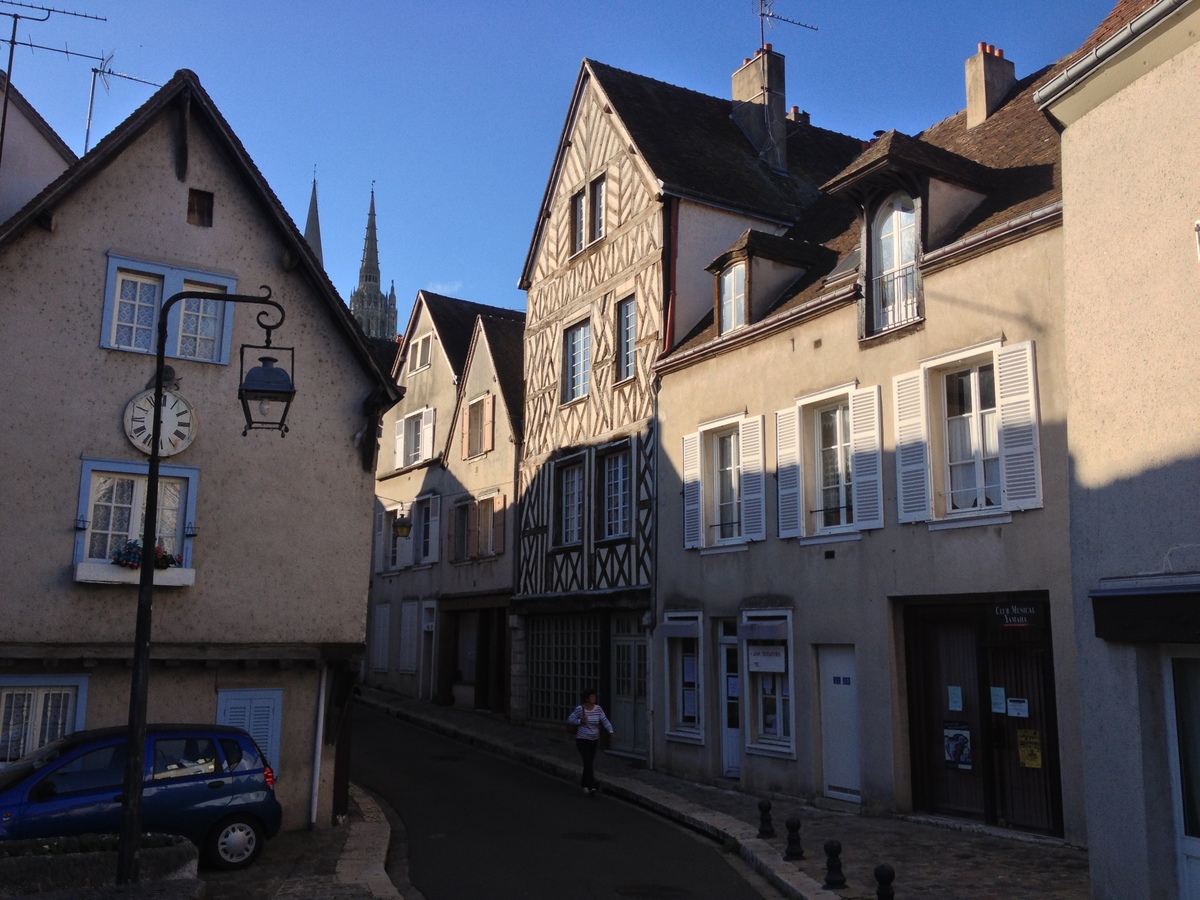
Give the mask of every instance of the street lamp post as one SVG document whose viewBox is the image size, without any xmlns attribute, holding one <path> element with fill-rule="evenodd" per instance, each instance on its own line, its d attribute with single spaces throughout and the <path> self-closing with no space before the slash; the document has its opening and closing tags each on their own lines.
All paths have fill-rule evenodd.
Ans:
<svg viewBox="0 0 1200 900">
<path fill-rule="evenodd" d="M 288 429 L 285 423 L 295 388 L 286 370 L 277 367 L 271 344 L 271 333 L 283 323 L 285 315 L 282 305 L 270 299 L 271 289 L 263 284 L 263 296 L 241 295 L 199 291 L 184 291 L 173 295 L 164 302 L 158 313 L 152 432 L 143 523 L 140 573 L 124 778 L 121 828 L 119 838 L 117 884 L 137 883 L 142 812 L 148 685 L 154 582 L 160 462 L 160 447 L 168 312 L 177 303 L 186 299 L 214 300 L 236 303 L 251 303 L 271 307 L 278 313 L 278 321 L 268 325 L 269 310 L 260 310 L 256 320 L 266 333 L 264 345 L 242 345 L 242 380 L 239 387 L 246 423 L 243 435 L 253 428 L 273 428 L 285 435 Z M 261 365 L 245 372 L 246 349 L 265 349 Z M 274 403 L 283 403 L 281 415 L 268 420 L 269 406 Z M 260 417 L 254 417 L 249 400 L 258 400 Z"/>
</svg>

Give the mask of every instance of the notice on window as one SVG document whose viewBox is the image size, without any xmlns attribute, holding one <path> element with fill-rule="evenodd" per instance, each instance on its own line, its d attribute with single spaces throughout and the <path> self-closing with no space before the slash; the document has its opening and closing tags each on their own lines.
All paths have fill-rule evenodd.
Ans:
<svg viewBox="0 0 1200 900">
<path fill-rule="evenodd" d="M 684 683 L 696 684 L 696 657 L 691 655 L 684 655 L 682 661 L 682 666 L 683 670 L 682 674 Z"/>
<path fill-rule="evenodd" d="M 1007 709 L 1006 704 L 1005 689 L 1002 687 L 990 687 L 991 701 L 991 712 L 998 714 L 1005 714 Z"/>
<path fill-rule="evenodd" d="M 1021 767 L 1036 769 L 1042 769 L 1042 755 L 1039 731 L 1031 729 L 1017 729 L 1017 739 L 1019 763 Z"/>
<path fill-rule="evenodd" d="M 683 694 L 683 715 L 685 719 L 695 720 L 697 714 L 697 691 L 694 689 L 684 689 Z"/>
<path fill-rule="evenodd" d="M 1029 718 L 1029 703 L 1028 699 L 1020 698 L 1010 698 L 1007 699 L 1007 713 L 1010 717 L 1025 718 Z"/>
<path fill-rule="evenodd" d="M 968 723 L 945 721 L 944 726 L 944 743 L 945 761 L 948 768 L 964 770 L 972 770 L 971 736 Z"/>
<path fill-rule="evenodd" d="M 726 697 L 729 699 L 737 699 L 739 696 L 739 677 L 736 675 L 729 675 L 727 678 Z"/>
<path fill-rule="evenodd" d="M 961 686 L 948 686 L 948 707 L 949 711 L 957 711 L 961 712 L 963 710 L 962 691 Z"/>
<path fill-rule="evenodd" d="M 775 645 L 760 645 L 750 644 L 747 648 L 747 667 L 750 672 L 776 672 L 781 673 L 785 671 L 786 647 Z"/>
</svg>

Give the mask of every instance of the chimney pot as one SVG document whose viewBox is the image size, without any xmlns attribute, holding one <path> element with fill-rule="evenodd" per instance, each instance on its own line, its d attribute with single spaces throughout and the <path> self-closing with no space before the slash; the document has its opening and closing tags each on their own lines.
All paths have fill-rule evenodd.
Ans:
<svg viewBox="0 0 1200 900">
<path fill-rule="evenodd" d="M 978 42 L 978 52 L 982 53 L 986 52 L 986 46 L 987 48 L 986 42 Z"/>
<path fill-rule="evenodd" d="M 997 49 L 996 54 L 998 58 L 1003 59 L 1004 57 L 1004 53 L 1003 49 Z"/>
<path fill-rule="evenodd" d="M 773 47 L 772 43 L 765 43 L 763 49 L 768 52 L 772 51 Z"/>
<path fill-rule="evenodd" d="M 988 44 L 988 48 L 987 48 L 989 55 L 995 55 L 995 49 L 994 45 Z"/>
</svg>

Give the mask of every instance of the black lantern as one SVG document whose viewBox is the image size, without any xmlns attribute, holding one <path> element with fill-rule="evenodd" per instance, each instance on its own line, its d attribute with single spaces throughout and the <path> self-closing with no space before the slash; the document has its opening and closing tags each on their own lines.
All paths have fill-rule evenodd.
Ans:
<svg viewBox="0 0 1200 900">
<path fill-rule="evenodd" d="M 413 525 L 412 519 L 406 515 L 399 515 L 393 522 L 392 528 L 393 536 L 397 538 L 409 538 Z"/>
<path fill-rule="evenodd" d="M 292 348 L 274 348 L 269 345 L 269 333 L 266 345 L 242 345 L 241 350 L 241 364 L 242 378 L 238 393 L 246 421 L 243 436 L 253 429 L 279 430 L 282 438 L 288 430 L 286 419 L 296 391 L 288 370 L 278 365 L 280 354 L 288 354 L 290 361 L 295 362 Z M 258 356 L 259 365 L 246 370 L 247 351 L 262 351 L 263 355 Z"/>
</svg>

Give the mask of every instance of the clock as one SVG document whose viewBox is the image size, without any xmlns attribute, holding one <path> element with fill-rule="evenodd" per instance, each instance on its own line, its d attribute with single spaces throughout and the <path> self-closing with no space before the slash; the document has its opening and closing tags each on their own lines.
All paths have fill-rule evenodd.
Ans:
<svg viewBox="0 0 1200 900">
<path fill-rule="evenodd" d="M 196 415 L 189 401 L 177 392 L 164 389 L 162 407 L 159 455 L 163 457 L 174 455 L 187 448 L 195 438 L 197 427 Z M 124 414 L 124 426 L 127 437 L 136 448 L 146 454 L 151 454 L 154 402 L 154 390 L 147 390 L 137 394 L 128 402 Z"/>
</svg>

